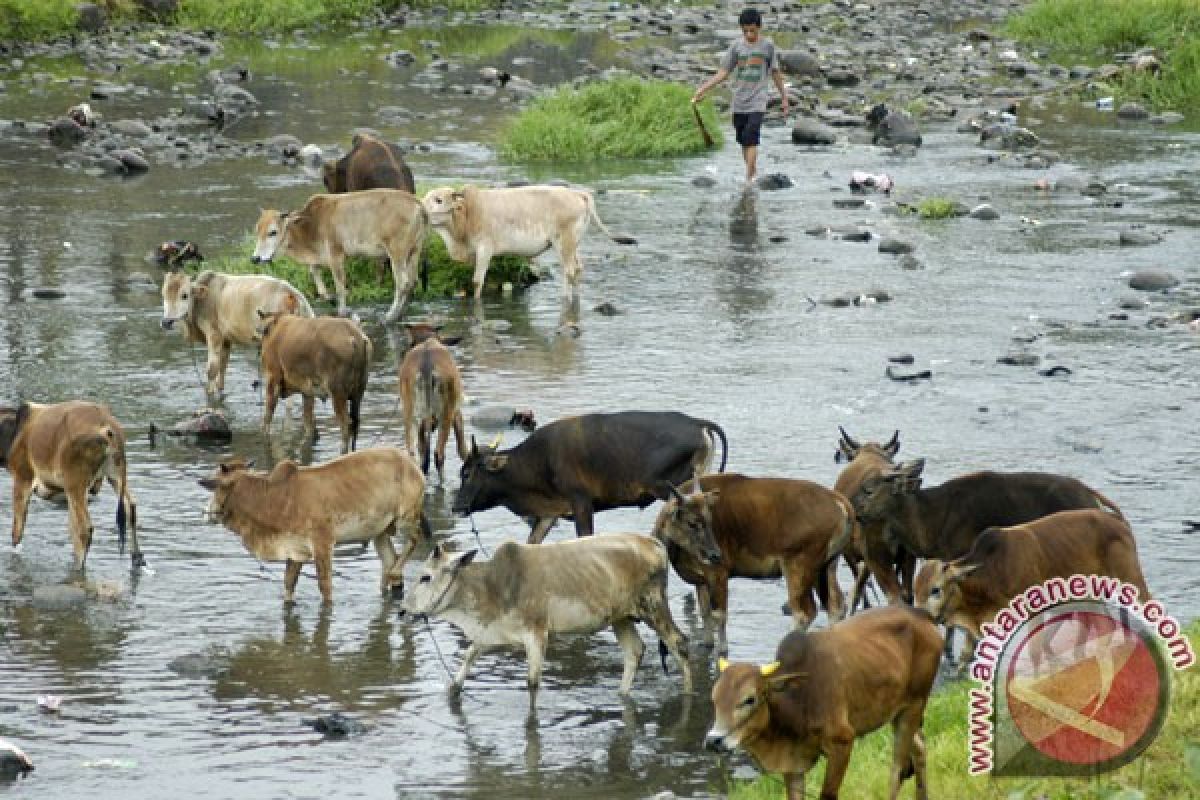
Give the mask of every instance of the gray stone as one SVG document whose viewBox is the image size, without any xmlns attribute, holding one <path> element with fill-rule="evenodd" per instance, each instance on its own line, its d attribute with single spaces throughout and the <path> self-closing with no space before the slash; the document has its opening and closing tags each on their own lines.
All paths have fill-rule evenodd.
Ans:
<svg viewBox="0 0 1200 800">
<path fill-rule="evenodd" d="M 104 28 L 107 23 L 107 13 L 104 8 L 93 3 L 81 3 L 76 6 L 78 17 L 77 25 L 79 29 L 88 32 L 97 32 Z"/>
<path fill-rule="evenodd" d="M 822 73 L 822 68 L 818 59 L 810 53 L 798 50 L 783 50 L 778 53 L 778 61 L 783 72 L 788 75 L 795 76 L 803 76 L 820 77 Z"/>
<path fill-rule="evenodd" d="M 128 173 L 139 173 L 148 171 L 150 168 L 150 163 L 141 154 L 134 150 L 128 149 L 115 150 L 111 154 L 112 157 L 118 159 Z"/>
<path fill-rule="evenodd" d="M 110 126 L 112 130 L 122 135 L 140 138 L 151 136 L 154 132 L 147 124 L 139 120 L 126 119 L 113 122 Z"/>
<path fill-rule="evenodd" d="M 1140 270 L 1129 277 L 1128 284 L 1132 289 L 1143 291 L 1160 291 L 1173 288 L 1180 284 L 1180 279 L 1171 273 L 1164 270 Z"/>
<path fill-rule="evenodd" d="M 830 127 L 815 119 L 804 117 L 797 117 L 791 135 L 791 139 L 794 144 L 805 145 L 828 145 L 836 143 L 838 137 L 836 132 Z"/>
<path fill-rule="evenodd" d="M 915 248 L 911 243 L 890 237 L 884 237 L 880 242 L 878 248 L 878 252 L 900 255 L 912 253 Z"/>
<path fill-rule="evenodd" d="M 64 611 L 76 609 L 85 605 L 87 596 L 85 590 L 76 586 L 58 585 L 36 587 L 33 592 L 33 604 L 36 609 L 50 611 Z"/>
<path fill-rule="evenodd" d="M 1123 295 L 1118 301 L 1118 306 L 1120 309 L 1137 311 L 1146 309 L 1150 303 L 1143 297 L 1136 295 Z"/>
<path fill-rule="evenodd" d="M 1152 124 L 1161 125 L 1173 125 L 1183 121 L 1185 117 L 1182 113 L 1171 111 L 1158 114 L 1152 116 L 1149 120 Z"/>
<path fill-rule="evenodd" d="M 1040 361 L 1040 356 L 1031 353 L 1021 352 L 1017 352 L 1008 354 L 997 359 L 997 363 L 1012 366 L 1032 366 L 1037 365 Z"/>
<path fill-rule="evenodd" d="M 1117 111 L 1117 117 L 1129 120 L 1141 120 L 1148 119 L 1150 115 L 1149 111 L 1145 107 L 1138 103 L 1132 102 L 1126 102 L 1121 105 Z"/>
<path fill-rule="evenodd" d="M 1119 235 L 1119 244 L 1123 246 L 1147 246 L 1160 243 L 1163 239 L 1161 235 L 1155 232 L 1143 229 L 1131 228 L 1120 231 Z"/>
<path fill-rule="evenodd" d="M 913 271 L 922 269 L 923 265 L 915 256 L 910 253 L 908 254 L 904 254 L 899 260 L 899 264 L 902 269 Z"/>
<path fill-rule="evenodd" d="M 829 70 L 826 74 L 826 80 L 830 86 L 841 88 L 845 88 L 857 86 L 860 81 L 859 76 L 850 70 L 842 68 Z"/>
<path fill-rule="evenodd" d="M 204 678 L 215 679 L 222 676 L 228 672 L 229 655 L 218 649 L 210 649 L 209 651 L 179 656 L 169 662 L 167 666 L 169 670 L 183 677 L 190 678 Z"/>
<path fill-rule="evenodd" d="M 756 185 L 761 189 L 765 191 L 771 191 L 785 189 L 794 187 L 794 184 L 788 176 L 781 173 L 774 173 L 761 176 L 756 179 Z"/>
<path fill-rule="evenodd" d="M 472 413 L 471 418 L 471 425 L 478 429 L 488 431 L 496 431 L 503 430 L 508 428 L 516 412 L 514 406 L 492 405 L 484 406 Z"/>
<path fill-rule="evenodd" d="M 990 204 L 983 203 L 970 210 L 969 215 L 971 218 L 990 221 L 998 219 L 1000 215 Z"/>
<path fill-rule="evenodd" d="M 218 84 L 214 90 L 214 95 L 219 105 L 231 106 L 238 108 L 244 108 L 260 104 L 255 96 L 245 89 L 239 86 L 231 84 Z"/>
</svg>

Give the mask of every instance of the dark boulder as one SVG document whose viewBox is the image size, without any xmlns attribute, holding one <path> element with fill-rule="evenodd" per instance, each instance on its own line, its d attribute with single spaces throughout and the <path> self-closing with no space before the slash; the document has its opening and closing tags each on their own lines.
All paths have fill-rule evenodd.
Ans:
<svg viewBox="0 0 1200 800">
<path fill-rule="evenodd" d="M 1164 270 L 1140 270 L 1131 275 L 1128 281 L 1130 288 L 1142 291 L 1161 291 L 1173 288 L 1180 284 L 1179 278 L 1173 274 Z"/>
<path fill-rule="evenodd" d="M 836 132 L 830 127 L 815 119 L 804 117 L 797 117 L 791 135 L 791 140 L 794 144 L 803 145 L 830 145 L 836 143 L 838 137 Z"/>
<path fill-rule="evenodd" d="M 866 125 L 872 133 L 872 142 L 877 145 L 892 146 L 904 144 L 919 147 L 923 140 L 916 122 L 907 111 L 892 111 L 882 104 L 877 104 L 866 114 Z"/>
</svg>

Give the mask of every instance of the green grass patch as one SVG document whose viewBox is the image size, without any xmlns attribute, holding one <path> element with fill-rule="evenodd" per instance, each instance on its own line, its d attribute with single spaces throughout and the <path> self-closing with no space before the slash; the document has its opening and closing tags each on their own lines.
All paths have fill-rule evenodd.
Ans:
<svg viewBox="0 0 1200 800">
<path fill-rule="evenodd" d="M 939 197 L 922 199 L 917 205 L 917 212 L 921 219 L 945 219 L 955 217 L 958 212 L 958 204 L 950 199 Z"/>
<path fill-rule="evenodd" d="M 927 707 L 924 728 L 927 751 L 927 777 L 930 797 L 940 800 L 1161 800 L 1200 797 L 1200 669 L 1195 668 L 1175 673 L 1169 712 L 1162 733 L 1138 760 L 1116 771 L 1090 780 L 971 777 L 966 773 L 968 693 L 974 682 L 958 681 L 934 693 Z M 857 741 L 840 795 L 849 798 L 887 798 L 892 756 L 892 733 L 887 726 Z M 785 797 L 780 777 L 766 774 L 753 782 L 736 782 L 730 787 L 729 800 L 781 800 Z M 806 790 L 808 798 L 817 797 L 824 772 L 824 760 L 808 776 Z M 1186 630 L 1193 648 L 1200 650 L 1200 620 Z M 901 797 L 912 797 L 912 780 L 902 788 Z"/>
<path fill-rule="evenodd" d="M 235 32 L 262 32 L 272 30 L 302 28 L 317 22 L 332 22 L 362 18 L 376 9 L 394 7 L 399 3 L 374 0 L 181 0 L 176 22 L 187 27 Z"/>
<path fill-rule="evenodd" d="M 277 258 L 266 264 L 253 264 L 249 257 L 254 245 L 249 239 L 240 251 L 208 260 L 191 271 L 196 272 L 205 269 L 231 274 L 266 274 L 285 280 L 294 286 L 313 302 L 317 300 L 315 284 L 307 267 L 287 258 Z M 446 298 L 470 289 L 473 268 L 451 259 L 440 236 L 431 233 L 427 239 L 423 256 L 428 261 L 428 285 L 426 289 L 419 280 L 411 299 L 422 300 Z M 384 271 L 383 281 L 377 279 L 377 260 L 363 257 L 347 258 L 347 302 L 352 305 L 390 303 L 393 297 L 394 283 L 390 269 Z M 526 257 L 495 256 L 491 261 L 485 283 L 485 291 L 496 290 L 505 282 L 511 282 L 516 289 L 526 288 L 537 281 L 537 274 Z M 332 274 L 323 267 L 322 279 L 328 291 L 333 292 Z"/>
<path fill-rule="evenodd" d="M 1144 98 L 1157 106 L 1189 110 L 1200 108 L 1200 3 L 1195 0 L 1038 0 L 1007 23 L 1007 32 L 1020 40 L 1052 48 L 1056 61 L 1071 59 L 1091 64 L 1112 60 L 1115 54 L 1145 47 L 1157 47 L 1164 57 L 1162 74 L 1124 72 L 1116 87 L 1120 95 Z"/>
<path fill-rule="evenodd" d="M 707 150 L 690 107 L 693 88 L 676 83 L 628 78 L 618 78 L 589 84 L 579 89 L 566 86 L 536 100 L 516 117 L 503 132 L 500 143 L 501 156 L 511 161 L 541 161 L 578 162 L 614 158 L 653 158 L 695 155 Z M 701 104 L 701 113 L 716 148 L 722 143 L 722 133 L 713 107 L 707 102 Z"/>
<path fill-rule="evenodd" d="M 47 38 L 76 29 L 79 17 L 76 7 L 79 0 L 0 0 L 0 40 L 34 40 Z M 100 5 L 114 6 L 122 16 L 133 13 L 132 1 L 122 4 L 101 2 Z"/>
</svg>

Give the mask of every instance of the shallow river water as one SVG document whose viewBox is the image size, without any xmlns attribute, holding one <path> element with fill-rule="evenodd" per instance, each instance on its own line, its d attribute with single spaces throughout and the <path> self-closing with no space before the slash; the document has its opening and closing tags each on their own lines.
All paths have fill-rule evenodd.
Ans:
<svg viewBox="0 0 1200 800">
<path fill-rule="evenodd" d="M 861 144 L 814 152 L 793 147 L 781 126 L 765 130 L 762 171 L 787 173 L 796 189 L 743 193 L 736 145 L 694 160 L 529 170 L 499 164 L 489 146 L 509 104 L 417 90 L 380 58 L 398 43 L 373 36 L 242 52 L 264 111 L 228 133 L 247 140 L 287 131 L 320 145 L 346 144 L 355 125 L 431 145 L 409 159 L 419 183 L 561 178 L 602 188 L 597 206 L 610 228 L 639 237 L 636 249 L 612 246 L 594 231 L 585 243 L 583 336 L 556 337 L 558 282 L 552 278 L 513 298 L 487 297 L 485 326 L 469 328 L 457 300 L 414 309 L 442 314 L 468 336 L 458 351 L 472 405 L 531 407 L 541 422 L 591 410 L 672 409 L 715 420 L 729 433 L 731 470 L 834 482 L 837 425 L 866 440 L 901 434 L 903 458 L 925 457 L 928 484 L 979 468 L 1047 470 L 1077 476 L 1117 501 L 1134 526 L 1150 588 L 1181 619 L 1200 614 L 1200 536 L 1185 534 L 1183 520 L 1200 518 L 1196 422 L 1200 338 L 1182 325 L 1147 328 L 1148 311 L 1111 321 L 1129 269 L 1166 267 L 1186 279 L 1177 295 L 1148 298 L 1159 313 L 1182 307 L 1198 293 L 1200 133 L 1117 125 L 1113 117 L 1063 106 L 1023 120 L 1064 154 L 1065 162 L 1044 173 L 985 163 L 972 138 L 934 125 L 918 157 L 904 160 Z M 692 639 L 698 686 L 688 698 L 648 654 L 629 703 L 618 699 L 621 653 L 610 633 L 553 642 L 536 706 L 528 703 L 522 658 L 503 653 L 480 659 L 460 702 L 447 701 L 442 657 L 455 669 L 463 641 L 449 625 L 403 622 L 377 595 L 378 566 L 372 552 L 337 559 L 332 612 L 321 612 L 314 579 L 302 578 L 294 608 L 282 606 L 282 566 L 255 562 L 232 533 L 203 521 L 207 493 L 195 483 L 223 456 L 330 458 L 338 447 L 327 407 L 317 407 L 322 436 L 313 453 L 300 451 L 295 427 L 268 445 L 257 429 L 261 411 L 250 354 L 234 353 L 225 403 L 237 431 L 231 447 L 206 449 L 146 435 L 203 406 L 203 353 L 160 331 L 159 271 L 145 256 L 159 241 L 187 237 L 212 254 L 241 246 L 260 206 L 297 206 L 320 185 L 304 172 L 260 159 L 217 162 L 192 170 L 157 167 L 136 181 L 96 178 L 56 166 L 51 146 L 6 140 L 0 146 L 1 400 L 91 398 L 108 402 L 129 431 L 130 481 L 138 497 L 143 547 L 153 572 L 132 580 L 112 534 L 113 497 L 106 489 L 92 506 L 97 528 L 86 579 L 122 583 L 122 598 L 74 613 L 40 612 L 31 606 L 33 588 L 72 579 L 64 510 L 35 500 L 22 552 L 0 546 L 0 735 L 21 743 L 38 764 L 32 778 L 0 789 L 11 797 L 538 797 L 642 798 L 667 788 L 684 795 L 722 792 L 729 770 L 700 746 L 710 720 L 708 660 L 688 590 L 672 577 L 673 610 Z M 946 194 L 972 204 L 984 196 L 1002 212 L 998 221 L 916 222 L 831 205 L 855 168 L 891 173 L 903 198 Z M 455 31 L 404 34 L 448 39 L 444 50 L 468 71 L 523 55 L 539 60 L 545 81 L 574 76 L 582 56 L 604 66 L 617 57 L 611 40 L 508 32 L 484 57 L 454 53 Z M 779 614 L 783 584 L 736 581 L 731 589 L 730 648 L 735 659 L 767 660 L 790 622 Z M 359 444 L 397 443 L 394 340 L 375 322 L 367 322 L 377 350 Z M 134 72 L 147 93 L 100 104 L 108 119 L 156 112 L 177 87 L 201 82 L 207 65 Z M 806 236 L 806 227 L 857 222 L 914 242 L 925 269 L 907 272 L 875 246 Z M 0 117 L 45 119 L 79 99 L 81 89 L 53 78 L 34 90 L 14 82 L 0 98 Z M 1047 195 L 1031 189 L 1035 178 L 1074 172 L 1128 185 L 1121 208 L 1102 208 L 1075 193 Z M 448 511 L 459 465 L 453 456 L 445 490 L 432 481 L 426 504 L 438 535 L 472 544 L 471 525 Z M 336 709 L 365 723 L 366 734 L 327 742 L 304 721 Z M 475 517 L 485 548 L 526 533 L 521 520 L 499 509 Z M 1035 334 L 1029 349 L 1072 373 L 1052 378 L 995 361 Z M 1157 247 L 1120 249 L 1116 231 L 1136 221 L 1171 230 Z M 893 302 L 841 309 L 809 300 L 874 287 L 889 289 Z M 602 513 L 597 530 L 650 531 L 656 509 Z M 908 352 L 934 379 L 908 384 L 886 378 L 887 357 Z M 389 128 L 374 113 L 383 104 L 415 109 L 412 125 Z M 64 300 L 33 300 L 25 290 L 46 285 L 66 289 Z M 205 675 L 168 666 L 196 654 L 209 660 Z M 38 714 L 35 696 L 63 695 L 59 714 Z M 608 318 L 586 310 L 604 300 L 624 312 Z M 715 188 L 692 187 L 699 174 L 714 175 Z"/>
</svg>

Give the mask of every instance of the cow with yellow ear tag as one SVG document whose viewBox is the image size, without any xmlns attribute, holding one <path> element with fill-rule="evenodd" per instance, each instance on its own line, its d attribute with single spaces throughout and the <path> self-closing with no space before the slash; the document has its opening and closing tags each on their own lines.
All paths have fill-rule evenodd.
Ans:
<svg viewBox="0 0 1200 800">
<path fill-rule="evenodd" d="M 921 733 L 924 711 L 941 656 L 943 639 L 928 613 L 901 605 L 866 611 L 826 630 L 810 633 L 793 631 L 779 643 L 775 661 L 762 666 L 718 660 L 719 677 L 712 690 L 715 720 L 704 744 L 709 749 L 722 754 L 739 748 L 750 754 L 765 771 L 782 773 L 788 800 L 804 800 L 804 777 L 822 756 L 827 759 L 820 800 L 836 799 L 848 767 L 855 739 L 891 722 L 895 741 L 889 798 L 895 800 L 904 779 L 915 776 L 917 800 L 927 800 L 924 742 Z"/>
</svg>

